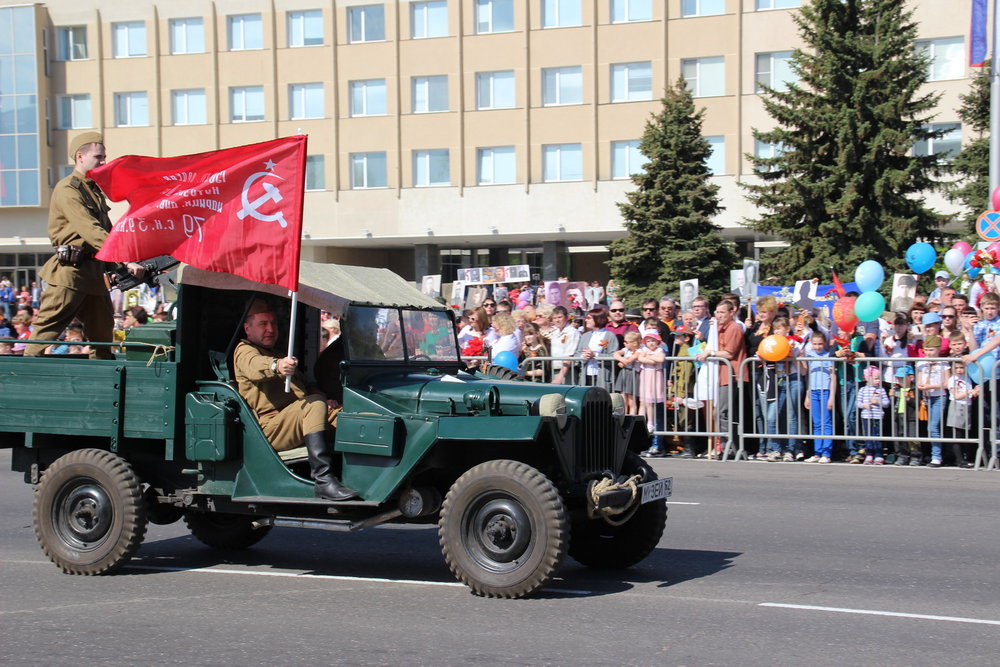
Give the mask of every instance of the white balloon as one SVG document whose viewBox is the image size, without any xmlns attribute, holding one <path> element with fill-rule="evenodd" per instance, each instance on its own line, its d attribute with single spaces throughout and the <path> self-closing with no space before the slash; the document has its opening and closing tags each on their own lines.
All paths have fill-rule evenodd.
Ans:
<svg viewBox="0 0 1000 667">
<path fill-rule="evenodd" d="M 960 249 L 952 248 L 947 251 L 944 256 L 944 263 L 948 270 L 954 275 L 960 275 L 964 269 L 965 256 Z"/>
</svg>

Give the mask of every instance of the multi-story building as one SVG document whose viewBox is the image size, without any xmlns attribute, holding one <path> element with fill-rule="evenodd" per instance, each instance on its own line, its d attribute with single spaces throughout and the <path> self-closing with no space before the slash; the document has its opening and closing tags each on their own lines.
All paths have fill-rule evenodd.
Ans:
<svg viewBox="0 0 1000 667">
<path fill-rule="evenodd" d="M 800 41 L 793 17 L 800 0 L 322 0 L 53 0 L 26 5 L 0 0 L 0 271 L 25 284 L 51 251 L 46 235 L 47 203 L 52 185 L 69 170 L 67 148 L 72 136 L 87 130 L 103 131 L 110 157 L 125 154 L 161 156 L 201 152 L 301 133 L 310 135 L 302 254 L 305 259 L 386 266 L 412 279 L 442 271 L 448 283 L 460 267 L 526 263 L 547 277 L 571 272 L 576 279 L 606 278 L 607 243 L 624 233 L 618 207 L 643 161 L 636 145 L 665 88 L 683 76 L 705 111 L 704 133 L 714 149 L 709 165 L 720 185 L 725 210 L 717 220 L 746 256 L 780 240 L 759 238 L 741 224 L 753 214 L 738 183 L 753 176 L 746 153 L 767 154 L 775 147 L 755 143 L 751 129 L 771 126 L 759 96 L 761 83 L 780 87 L 792 77 L 788 58 Z M 948 131 L 946 137 L 916 151 L 953 150 L 963 140 L 956 109 L 970 82 L 965 53 L 971 0 L 909 0 L 920 25 L 920 47 L 932 55 L 929 86 L 943 95 L 935 122 Z"/>
</svg>

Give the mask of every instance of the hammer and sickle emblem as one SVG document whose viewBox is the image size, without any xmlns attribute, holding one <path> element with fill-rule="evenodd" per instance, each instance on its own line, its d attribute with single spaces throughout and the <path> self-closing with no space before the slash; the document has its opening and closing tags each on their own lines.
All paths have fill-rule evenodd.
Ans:
<svg viewBox="0 0 1000 667">
<path fill-rule="evenodd" d="M 265 222 L 277 221 L 282 228 L 288 227 L 281 211 L 270 215 L 266 215 L 259 212 L 258 208 L 269 201 L 280 202 L 283 198 L 277 187 L 271 183 L 262 182 L 264 193 L 252 201 L 248 198 L 250 187 L 258 180 L 264 177 L 271 176 L 284 180 L 272 172 L 257 172 L 246 179 L 241 193 L 243 208 L 237 212 L 237 217 L 242 220 L 249 216 L 257 220 Z"/>
</svg>

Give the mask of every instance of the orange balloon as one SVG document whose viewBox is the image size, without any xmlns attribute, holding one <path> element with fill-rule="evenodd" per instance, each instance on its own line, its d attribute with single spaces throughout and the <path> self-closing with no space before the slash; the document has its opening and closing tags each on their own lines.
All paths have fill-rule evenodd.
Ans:
<svg viewBox="0 0 1000 667">
<path fill-rule="evenodd" d="M 758 356 L 768 361 L 776 362 L 785 359 L 790 352 L 790 345 L 788 340 L 785 336 L 777 335 L 768 335 L 759 345 L 757 351 Z"/>
</svg>

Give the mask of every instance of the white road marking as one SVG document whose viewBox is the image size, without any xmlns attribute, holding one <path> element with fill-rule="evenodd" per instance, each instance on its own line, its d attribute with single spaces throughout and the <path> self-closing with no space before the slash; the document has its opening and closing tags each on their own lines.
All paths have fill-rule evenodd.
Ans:
<svg viewBox="0 0 1000 667">
<path fill-rule="evenodd" d="M 873 610 L 804 605 L 776 603 L 761 603 L 757 606 L 768 607 L 821 611 L 862 615 L 871 615 L 951 622 L 979 624 L 1000 626 L 1000 620 L 978 619 L 972 618 L 893 612 Z"/>
<path fill-rule="evenodd" d="M 340 575 L 328 575 L 286 572 L 274 572 L 209 568 L 192 568 L 163 566 L 141 565 L 125 565 L 122 569 L 134 569 L 152 571 L 183 572 L 261 576 L 292 578 L 318 579 L 340 581 L 407 584 L 415 585 L 453 587 L 464 588 L 465 584 L 458 582 L 445 582 L 350 576 Z M 545 588 L 541 591 L 570 595 L 590 595 L 594 592 L 588 590 Z"/>
<path fill-rule="evenodd" d="M 669 505 L 700 505 L 700 502 L 694 502 L 672 501 L 667 501 L 668 506 Z"/>
</svg>

